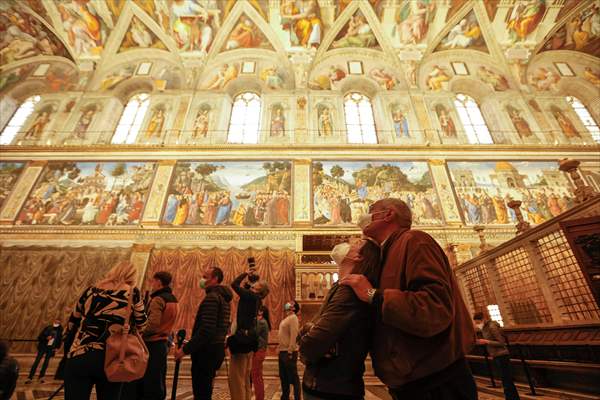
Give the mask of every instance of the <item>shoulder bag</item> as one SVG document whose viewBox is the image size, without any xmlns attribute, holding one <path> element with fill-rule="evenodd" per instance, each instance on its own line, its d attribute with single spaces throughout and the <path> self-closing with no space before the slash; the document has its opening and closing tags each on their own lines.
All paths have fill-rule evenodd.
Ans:
<svg viewBox="0 0 600 400">
<path fill-rule="evenodd" d="M 120 332 L 116 332 L 111 334 L 106 341 L 105 359 L 104 368 L 108 381 L 113 382 L 129 382 L 140 379 L 144 376 L 147 367 L 149 355 L 147 347 L 136 329 L 132 334 L 130 322 L 132 310 L 133 286 L 129 291 L 129 296 L 125 323 Z"/>
</svg>

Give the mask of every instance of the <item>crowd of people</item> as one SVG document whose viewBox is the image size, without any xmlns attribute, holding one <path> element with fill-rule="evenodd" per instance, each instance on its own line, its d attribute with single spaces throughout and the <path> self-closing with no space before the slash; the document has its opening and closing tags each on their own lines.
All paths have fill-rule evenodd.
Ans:
<svg viewBox="0 0 600 400">
<path fill-rule="evenodd" d="M 357 223 L 363 233 L 362 238 L 334 246 L 331 256 L 338 268 L 339 280 L 331 286 L 317 315 L 309 322 L 300 323 L 300 305 L 293 299 L 284 304 L 285 315 L 278 328 L 278 361 L 282 400 L 289 400 L 291 388 L 295 400 L 336 399 L 363 399 L 365 395 L 364 373 L 366 356 L 370 353 L 375 374 L 387 387 L 393 399 L 477 399 L 477 387 L 465 357 L 475 344 L 485 345 L 501 373 L 506 399 L 520 398 L 512 380 L 509 355 L 501 328 L 486 312 L 469 315 L 446 255 L 434 239 L 425 232 L 411 229 L 412 212 L 404 201 L 392 197 L 374 202 Z M 85 290 L 77 303 L 62 337 L 66 358 L 65 373 L 65 400 L 89 399 L 95 385 L 98 399 L 165 399 L 167 362 L 172 333 L 178 312 L 178 302 L 171 289 L 172 275 L 166 271 L 156 272 L 151 280 L 152 293 L 146 305 L 136 284 L 137 271 L 130 262 L 124 261 L 113 267 L 105 278 Z M 199 285 L 206 295 L 198 308 L 190 338 L 173 349 L 175 361 L 190 355 L 194 399 L 212 399 L 213 382 L 229 351 L 228 383 L 232 400 L 251 400 L 253 389 L 255 400 L 264 400 L 262 369 L 269 343 L 270 317 L 263 300 L 269 295 L 269 285 L 256 274 L 251 256 L 248 271 L 241 274 L 228 286 L 223 283 L 223 271 L 217 266 L 206 268 Z M 144 376 L 134 382 L 110 382 L 105 371 L 105 355 L 108 351 L 107 338 L 129 325 L 141 335 L 150 354 Z M 41 376 L 49 358 L 60 346 L 59 320 L 40 333 L 38 356 L 30 374 L 31 379 L 41 358 L 46 357 Z M 231 306 L 234 296 L 238 297 L 237 313 L 230 324 Z M 305 364 L 303 379 L 298 376 L 297 361 Z"/>
</svg>

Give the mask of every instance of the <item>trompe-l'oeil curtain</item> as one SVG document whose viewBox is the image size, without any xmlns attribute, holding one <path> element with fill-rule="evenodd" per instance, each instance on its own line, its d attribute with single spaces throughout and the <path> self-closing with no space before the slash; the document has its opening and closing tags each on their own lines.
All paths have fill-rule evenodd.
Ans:
<svg viewBox="0 0 600 400">
<path fill-rule="evenodd" d="M 44 327 L 51 324 L 58 317 L 64 326 L 78 298 L 85 288 L 102 278 L 107 271 L 117 262 L 130 257 L 130 249 L 116 248 L 70 247 L 66 248 L 46 247 L 1 247 L 0 252 L 0 339 L 35 339 Z M 14 342 L 10 350 L 14 352 L 35 351 L 36 343 Z"/>
<path fill-rule="evenodd" d="M 218 266 L 224 271 L 224 279 L 223 284 L 229 285 L 238 275 L 248 269 L 247 258 L 253 256 L 256 261 L 256 269 L 261 278 L 269 283 L 270 293 L 263 303 L 269 308 L 271 317 L 272 329 L 276 329 L 283 316 L 283 305 L 286 301 L 293 300 L 295 293 L 294 254 L 292 250 L 252 249 L 220 249 L 215 248 L 190 250 L 174 249 L 159 249 L 153 251 L 146 275 L 144 290 L 150 290 L 150 280 L 155 272 L 162 271 L 167 271 L 173 274 L 173 291 L 179 302 L 179 313 L 175 326 L 175 330 L 186 329 L 189 337 L 199 303 L 204 297 L 204 291 L 200 289 L 199 282 L 205 269 L 210 266 Z M 234 293 L 234 298 L 232 302 L 232 321 L 235 317 L 238 297 Z"/>
</svg>

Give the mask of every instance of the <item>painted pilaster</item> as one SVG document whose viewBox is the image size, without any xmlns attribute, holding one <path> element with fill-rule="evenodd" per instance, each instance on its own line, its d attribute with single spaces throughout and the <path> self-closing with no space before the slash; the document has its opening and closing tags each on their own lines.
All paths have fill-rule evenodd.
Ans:
<svg viewBox="0 0 600 400">
<path fill-rule="evenodd" d="M 133 243 L 132 250 L 130 258 L 131 263 L 133 264 L 137 271 L 137 279 L 136 281 L 139 288 L 143 285 L 150 258 L 151 253 L 154 247 L 154 244 L 138 243 Z"/>
<path fill-rule="evenodd" d="M 295 160 L 293 167 L 293 183 L 294 187 L 293 190 L 294 202 L 293 200 L 294 217 L 293 222 L 294 226 L 309 226 L 311 221 L 310 209 L 311 197 L 311 160 Z"/>
<path fill-rule="evenodd" d="M 157 226 L 159 225 L 162 209 L 166 196 L 169 184 L 176 162 L 175 160 L 164 160 L 159 163 L 145 208 L 142 220 L 142 226 Z"/>
<path fill-rule="evenodd" d="M 457 202 L 451 184 L 446 166 L 446 162 L 443 160 L 429 160 L 429 164 L 433 182 L 439 197 L 446 224 L 462 224 L 462 220 L 460 214 Z"/>
<path fill-rule="evenodd" d="M 35 161 L 28 164 L 15 185 L 4 206 L 0 211 L 0 225 L 12 225 L 18 214 L 33 186 L 42 172 L 47 162 L 45 161 Z"/>
</svg>

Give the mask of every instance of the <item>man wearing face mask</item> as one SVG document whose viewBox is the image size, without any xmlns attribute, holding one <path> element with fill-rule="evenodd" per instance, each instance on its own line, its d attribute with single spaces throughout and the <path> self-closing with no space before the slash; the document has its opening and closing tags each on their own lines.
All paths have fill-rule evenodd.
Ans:
<svg viewBox="0 0 600 400">
<path fill-rule="evenodd" d="M 223 278 L 223 271 L 217 267 L 212 267 L 205 271 L 200 282 L 200 287 L 205 290 L 206 294 L 198 309 L 192 331 L 191 339 L 175 353 L 176 360 L 180 360 L 186 355 L 191 355 L 192 363 L 191 371 L 194 399 L 208 399 L 212 398 L 213 381 L 217 371 L 221 366 L 225 356 L 225 339 L 230 323 L 230 302 L 233 296 L 231 290 L 226 286 L 221 285 Z"/>
<path fill-rule="evenodd" d="M 281 400 L 289 400 L 290 392 L 290 385 L 292 385 L 294 390 L 294 400 L 300 400 L 300 382 L 297 370 L 298 346 L 296 341 L 299 331 L 299 321 L 297 314 L 300 309 L 300 305 L 295 301 L 285 303 L 284 310 L 286 316 L 280 323 L 278 332 L 279 348 L 279 356 L 278 360 L 279 374 L 281 385 Z"/>
<path fill-rule="evenodd" d="M 465 357 L 474 344 L 474 329 L 445 253 L 430 235 L 424 232 L 411 229 L 412 217 L 409 207 L 400 199 L 386 198 L 371 204 L 369 215 L 359 222 L 364 235 L 373 239 L 382 246 L 382 269 L 379 288 L 374 288 L 364 275 L 352 274 L 343 279 L 341 284 L 351 286 L 358 298 L 372 305 L 372 311 L 377 314 L 371 352 L 375 373 L 388 388 L 393 398 L 417 400 L 425 399 L 468 400 L 477 399 L 477 389 Z"/>
</svg>

